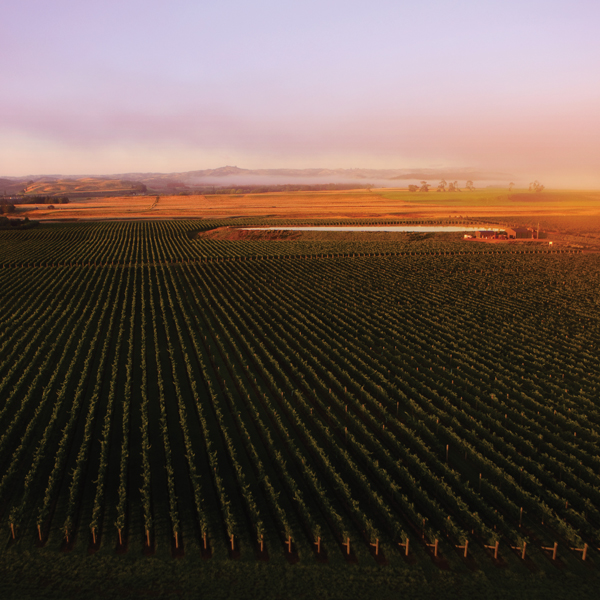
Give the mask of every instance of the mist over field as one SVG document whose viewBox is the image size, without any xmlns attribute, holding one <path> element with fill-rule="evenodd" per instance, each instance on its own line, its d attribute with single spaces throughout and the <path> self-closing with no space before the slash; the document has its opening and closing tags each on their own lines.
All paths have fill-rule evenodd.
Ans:
<svg viewBox="0 0 600 600">
<path fill-rule="evenodd" d="M 314 1 L 297 3 L 262 0 L 249 4 L 238 0 L 208 5 L 182 0 L 167 4 L 137 0 L 76 3 L 68 0 L 48 4 L 39 0 L 9 1 L 3 9 L 0 73 L 5 91 L 0 98 L 0 176 L 40 174 L 175 173 L 233 165 L 251 169 L 293 168 L 470 170 L 506 173 L 515 181 L 543 180 L 547 187 L 599 187 L 600 128 L 599 105 L 600 41 L 595 30 L 600 18 L 600 5 L 582 0 L 480 3 L 470 0 L 456 4 L 433 0 L 417 3 Z"/>
</svg>

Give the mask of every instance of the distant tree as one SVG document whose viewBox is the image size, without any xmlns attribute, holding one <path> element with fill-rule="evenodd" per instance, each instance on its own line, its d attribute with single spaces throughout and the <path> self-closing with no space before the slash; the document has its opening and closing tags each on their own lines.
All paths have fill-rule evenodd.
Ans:
<svg viewBox="0 0 600 600">
<path fill-rule="evenodd" d="M 510 182 L 509 185 L 509 192 L 513 192 L 512 191 L 515 185 L 513 182 Z"/>
<path fill-rule="evenodd" d="M 417 192 L 419 189 L 420 188 L 416 185 L 409 185 L 408 188 L 409 192 Z"/>
<path fill-rule="evenodd" d="M 529 191 L 537 192 L 541 192 L 545 187 L 545 186 L 541 184 L 538 180 L 534 180 L 536 181 L 530 183 L 529 187 Z"/>
<path fill-rule="evenodd" d="M 475 189 L 472 180 L 468 180 L 466 183 L 466 189 L 470 191 L 474 190 Z"/>
<path fill-rule="evenodd" d="M 422 192 L 428 192 L 429 190 L 430 185 L 425 181 L 422 181 L 420 182 L 421 186 L 419 191 Z"/>
<path fill-rule="evenodd" d="M 443 179 L 439 182 L 437 190 L 438 192 L 442 192 L 446 190 L 445 189 L 447 184 L 447 182 Z"/>
</svg>

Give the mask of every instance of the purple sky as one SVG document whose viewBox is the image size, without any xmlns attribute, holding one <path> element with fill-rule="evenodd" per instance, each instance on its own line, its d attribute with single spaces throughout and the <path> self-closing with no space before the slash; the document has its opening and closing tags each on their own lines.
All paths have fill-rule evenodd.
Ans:
<svg viewBox="0 0 600 600">
<path fill-rule="evenodd" d="M 158 1 L 154 0 L 4 0 L 0 9 L 0 82 L 0 175 L 114 173 L 133 171 L 181 171 L 231 165 L 248 168 L 271 167 L 470 167 L 507 172 L 523 183 L 537 178 L 552 186 L 600 187 L 600 3 L 596 0 L 419 1 L 283 0 Z"/>
</svg>

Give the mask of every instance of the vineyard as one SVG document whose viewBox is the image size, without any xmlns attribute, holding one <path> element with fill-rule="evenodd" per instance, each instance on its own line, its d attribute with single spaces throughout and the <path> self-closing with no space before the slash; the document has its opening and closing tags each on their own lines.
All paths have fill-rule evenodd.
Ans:
<svg viewBox="0 0 600 600">
<path fill-rule="evenodd" d="M 399 242 L 229 241 L 197 238 L 195 233 L 231 222 L 183 221 L 49 224 L 27 231 L 0 231 L 0 523 L 3 551 L 165 556 L 288 564 L 368 565 L 380 569 L 416 569 L 425 564 L 453 571 L 506 567 L 518 573 L 556 567 L 577 575 L 600 565 L 600 255 L 517 246 L 491 246 L 463 243 L 458 236 L 410 236 Z"/>
</svg>

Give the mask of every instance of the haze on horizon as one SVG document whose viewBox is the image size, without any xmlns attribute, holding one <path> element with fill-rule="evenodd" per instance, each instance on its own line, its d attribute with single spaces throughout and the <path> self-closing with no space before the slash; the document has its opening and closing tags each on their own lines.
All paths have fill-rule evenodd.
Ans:
<svg viewBox="0 0 600 600">
<path fill-rule="evenodd" d="M 518 183 L 538 179 L 550 187 L 600 187 L 600 36 L 600 4 L 592 0 L 507 0 L 500 2 L 425 0 L 421 2 L 331 0 L 295 2 L 267 0 L 210 2 L 141 0 L 54 0 L 6 0 L 2 10 L 3 33 L 0 39 L 0 177 L 50 173 L 99 174 L 135 172 L 176 172 L 232 165 L 248 168 L 467 168 L 511 173 Z"/>
</svg>

